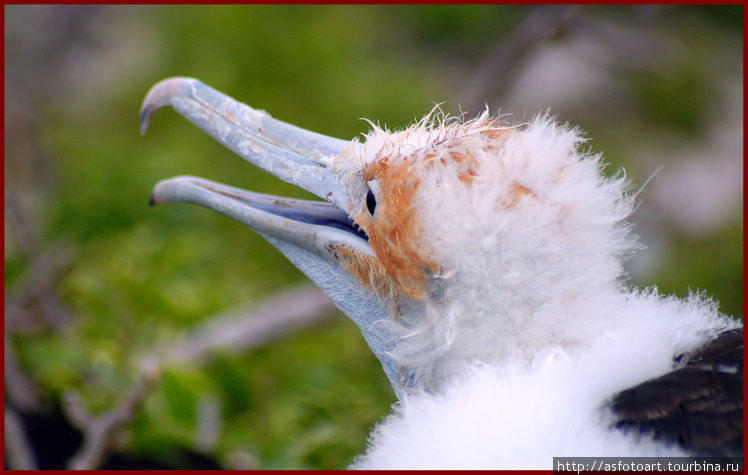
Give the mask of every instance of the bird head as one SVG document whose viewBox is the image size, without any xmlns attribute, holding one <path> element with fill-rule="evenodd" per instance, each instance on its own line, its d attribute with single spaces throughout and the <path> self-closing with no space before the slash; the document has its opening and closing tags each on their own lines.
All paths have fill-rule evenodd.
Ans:
<svg viewBox="0 0 748 475">
<path fill-rule="evenodd" d="M 435 389 L 464 363 L 490 362 L 534 348 L 575 340 L 574 331 L 557 319 L 559 307 L 575 305 L 587 296 L 612 290 L 622 273 L 621 256 L 634 245 L 624 221 L 633 205 L 623 176 L 604 177 L 600 156 L 582 152 L 580 131 L 557 123 L 546 114 L 515 127 L 485 113 L 470 121 L 447 117 L 436 110 L 406 130 L 391 132 L 376 126 L 361 140 L 344 141 L 310 132 L 279 121 L 190 78 L 170 78 L 155 85 L 147 95 L 140 113 L 142 133 L 155 110 L 168 104 L 240 156 L 263 169 L 322 198 L 325 202 L 294 200 L 245 191 L 200 178 L 183 176 L 159 182 L 151 195 L 152 203 L 189 202 L 205 206 L 252 227 L 312 279 L 361 330 L 399 396 L 414 388 Z"/>
</svg>

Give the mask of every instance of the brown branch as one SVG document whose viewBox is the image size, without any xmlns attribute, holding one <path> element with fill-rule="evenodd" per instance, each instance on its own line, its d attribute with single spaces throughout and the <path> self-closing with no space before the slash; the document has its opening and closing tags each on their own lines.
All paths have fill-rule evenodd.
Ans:
<svg viewBox="0 0 748 475">
<path fill-rule="evenodd" d="M 180 341 L 160 351 L 160 359 L 163 364 L 185 364 L 198 365 L 205 364 L 215 352 L 243 353 L 291 331 L 312 325 L 331 315 L 336 309 L 333 303 L 321 290 L 309 283 L 274 295 L 253 310 L 244 309 L 231 312 L 208 319 L 207 323 L 193 330 Z"/>
<path fill-rule="evenodd" d="M 486 98 L 501 94 L 510 84 L 518 69 L 517 65 L 539 44 L 563 33 L 570 23 L 579 14 L 581 7 L 572 5 L 546 6 L 533 10 L 522 24 L 515 29 L 508 37 L 503 37 L 491 53 L 486 56 L 470 79 L 466 83 L 460 94 L 460 103 L 466 111 L 481 108 Z"/>
<path fill-rule="evenodd" d="M 22 279 L 11 291 L 6 292 L 5 313 L 6 330 L 14 332 L 32 333 L 51 326 L 58 329 L 62 327 L 69 319 L 69 312 L 59 299 L 56 292 L 61 276 L 67 271 L 74 261 L 75 253 L 69 243 L 59 241 L 37 252 L 32 258 Z"/>
<path fill-rule="evenodd" d="M 134 387 L 126 394 L 114 408 L 98 417 L 93 417 L 88 411 L 78 396 L 71 391 L 65 393 L 63 401 L 63 408 L 71 422 L 84 433 L 84 445 L 73 458 L 67 464 L 67 469 L 80 470 L 96 469 L 101 465 L 113 446 L 122 429 L 129 425 L 134 419 L 136 411 L 153 385 L 160 377 L 160 371 L 155 371 L 144 374 Z"/>
<path fill-rule="evenodd" d="M 147 396 L 150 390 L 160 379 L 163 368 L 173 364 L 203 365 L 210 361 L 211 355 L 217 351 L 245 352 L 292 331 L 311 325 L 333 314 L 335 307 L 326 295 L 309 283 L 296 288 L 273 295 L 258 308 L 233 312 L 213 317 L 188 334 L 182 341 L 154 353 L 142 359 L 140 365 L 141 379 L 113 408 L 98 416 L 91 415 L 78 396 L 72 392 L 65 393 L 63 408 L 69 420 L 83 432 L 84 445 L 68 464 L 68 469 L 94 469 L 99 468 L 116 443 L 120 434 L 135 418 L 137 409 Z M 217 408 L 206 407 L 205 422 L 216 430 L 220 427 L 215 420 Z M 217 435 L 198 441 L 206 447 L 210 447 Z"/>
<path fill-rule="evenodd" d="M 202 395 L 198 403 L 197 420 L 195 435 L 195 445 L 202 453 L 210 453 L 216 448 L 221 432 L 221 404 L 220 399 L 214 394 L 208 393 Z"/>
<path fill-rule="evenodd" d="M 6 235 L 6 239 L 16 246 L 21 253 L 25 255 L 31 254 L 36 247 L 37 237 L 34 231 L 39 227 L 37 226 L 32 226 L 27 218 L 27 214 L 24 209 L 23 203 L 16 189 L 17 187 L 12 180 L 6 180 L 5 201 L 5 207 L 6 227 L 7 231 Z"/>
<path fill-rule="evenodd" d="M 32 379 L 24 373 L 17 360 L 13 345 L 6 332 L 5 339 L 4 361 L 6 397 L 16 408 L 23 411 L 36 410 L 41 407 L 41 401 L 38 390 Z"/>
<path fill-rule="evenodd" d="M 5 412 L 5 448 L 6 462 L 9 469 L 16 470 L 37 470 L 37 464 L 32 450 L 25 433 L 22 422 L 16 412 L 6 407 Z"/>
</svg>

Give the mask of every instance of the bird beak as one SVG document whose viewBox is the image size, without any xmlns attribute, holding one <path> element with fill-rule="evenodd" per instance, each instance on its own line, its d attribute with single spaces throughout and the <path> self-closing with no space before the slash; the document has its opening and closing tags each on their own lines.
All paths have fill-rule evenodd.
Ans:
<svg viewBox="0 0 748 475">
<path fill-rule="evenodd" d="M 343 312 L 359 326 L 367 342 L 380 361 L 395 391 L 400 393 L 402 386 L 398 368 L 388 353 L 393 341 L 385 326 L 374 323 L 388 318 L 389 308 L 370 290 L 361 285 L 343 264 L 338 251 L 342 248 L 366 258 L 375 258 L 365 233 L 358 228 L 344 210 L 349 199 L 331 168 L 333 159 L 347 146 L 349 142 L 308 131 L 274 119 L 268 114 L 238 102 L 194 79 L 177 77 L 164 80 L 152 87 L 144 100 L 140 114 L 141 135 L 145 133 L 152 115 L 157 109 L 169 105 L 219 142 L 246 160 L 281 179 L 300 187 L 327 201 L 324 202 L 297 200 L 256 193 L 227 186 L 197 177 L 181 176 L 159 182 L 152 192 L 150 204 L 187 202 L 207 207 L 250 227 L 275 246 L 325 292 Z"/>
</svg>

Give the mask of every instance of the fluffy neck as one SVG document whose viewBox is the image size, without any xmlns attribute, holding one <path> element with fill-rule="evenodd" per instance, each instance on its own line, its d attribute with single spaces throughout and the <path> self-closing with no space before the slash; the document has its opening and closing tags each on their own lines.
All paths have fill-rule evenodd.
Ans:
<svg viewBox="0 0 748 475">
<path fill-rule="evenodd" d="M 570 352 L 581 350 L 599 334 L 619 325 L 620 314 L 603 310 L 620 307 L 627 295 L 615 278 L 598 278 L 604 273 L 588 267 L 587 272 L 576 273 L 567 268 L 547 264 L 549 260 L 539 257 L 520 263 L 511 258 L 506 258 L 501 269 L 483 274 L 456 271 L 453 275 L 444 278 L 444 291 L 438 300 L 431 300 L 424 304 L 403 307 L 396 333 L 400 339 L 393 354 L 398 362 L 413 373 L 417 387 L 435 391 L 468 365 L 483 364 L 500 365 L 506 362 L 530 362 L 542 352 L 558 349 Z M 617 267 L 618 261 L 612 260 L 610 267 Z"/>
</svg>

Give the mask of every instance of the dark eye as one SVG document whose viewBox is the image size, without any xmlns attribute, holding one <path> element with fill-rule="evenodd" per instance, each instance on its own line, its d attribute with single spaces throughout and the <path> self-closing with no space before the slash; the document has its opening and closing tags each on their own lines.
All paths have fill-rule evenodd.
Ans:
<svg viewBox="0 0 748 475">
<path fill-rule="evenodd" d="M 376 205 L 376 200 L 371 190 L 369 189 L 367 193 L 366 200 L 366 202 L 367 208 L 371 215 L 373 215 L 375 211 Z"/>
</svg>

